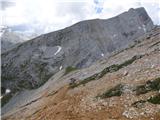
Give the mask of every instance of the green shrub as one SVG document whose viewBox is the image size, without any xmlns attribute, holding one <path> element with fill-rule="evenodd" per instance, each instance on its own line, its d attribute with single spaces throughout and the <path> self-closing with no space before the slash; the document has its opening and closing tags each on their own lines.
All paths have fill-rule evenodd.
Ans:
<svg viewBox="0 0 160 120">
<path fill-rule="evenodd" d="M 156 79 L 152 81 L 148 81 L 143 85 L 137 86 L 135 90 L 133 91 L 136 91 L 136 95 L 139 95 L 144 94 L 151 91 L 156 91 L 160 90 L 160 77 L 158 78 L 156 78 Z"/>
<path fill-rule="evenodd" d="M 69 85 L 69 88 L 74 88 L 78 86 L 78 84 L 74 83 L 76 84 Z"/>
<path fill-rule="evenodd" d="M 123 86 L 125 85 L 119 84 L 118 85 L 108 90 L 104 93 L 101 95 L 95 96 L 98 97 L 103 98 L 107 98 L 115 96 L 121 96 L 123 92 Z"/>
<path fill-rule="evenodd" d="M 124 62 L 117 67 L 120 69 L 131 64 L 136 60 L 141 58 L 143 56 L 141 55 L 136 55 L 138 56 L 134 56 L 130 59 Z"/>
<path fill-rule="evenodd" d="M 150 99 L 144 100 L 140 100 L 133 103 L 132 106 L 136 107 L 137 108 L 141 108 L 142 106 L 145 102 L 149 102 L 153 104 L 160 104 L 160 94 L 158 94 L 154 96 L 149 98 Z"/>
<path fill-rule="evenodd" d="M 154 79 L 156 80 L 151 81 L 150 85 L 148 86 L 153 90 L 160 90 L 160 77 L 158 78 Z"/>
<path fill-rule="evenodd" d="M 70 66 L 68 66 L 65 70 L 64 76 L 65 75 L 73 71 L 77 70 L 77 68 Z"/>
<path fill-rule="evenodd" d="M 96 79 L 98 76 L 98 74 L 95 74 L 83 80 L 78 82 L 79 83 L 74 83 L 74 85 L 71 85 L 70 88 L 74 88 L 80 85 L 84 85 L 93 80 L 97 80 Z"/>
<path fill-rule="evenodd" d="M 157 95 L 156 95 L 148 99 L 147 101 L 153 104 L 160 104 L 160 94 L 159 94 Z"/>
</svg>

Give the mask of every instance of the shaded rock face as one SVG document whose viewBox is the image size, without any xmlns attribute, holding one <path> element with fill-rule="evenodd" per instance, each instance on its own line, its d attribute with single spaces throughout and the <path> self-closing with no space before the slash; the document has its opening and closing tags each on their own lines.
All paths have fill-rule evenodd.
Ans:
<svg viewBox="0 0 160 120">
<path fill-rule="evenodd" d="M 115 17 L 105 20 L 101 20 L 97 19 L 80 22 L 70 27 L 57 31 L 43 35 L 31 40 L 24 43 L 9 51 L 2 54 L 2 86 L 6 88 L 10 88 L 13 92 L 25 88 L 35 88 L 40 86 L 46 81 L 54 74 L 59 71 L 59 70 L 68 66 L 73 66 L 79 68 L 87 67 L 97 60 L 101 58 L 105 55 L 108 55 L 116 50 L 122 49 L 126 47 L 138 37 L 153 29 L 154 26 L 151 19 L 147 14 L 144 8 L 139 8 L 135 9 L 131 9 L 127 12 L 125 12 Z"/>
</svg>

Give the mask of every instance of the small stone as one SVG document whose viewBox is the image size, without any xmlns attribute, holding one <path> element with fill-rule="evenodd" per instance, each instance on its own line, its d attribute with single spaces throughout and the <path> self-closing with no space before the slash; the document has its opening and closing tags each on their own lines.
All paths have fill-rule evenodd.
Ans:
<svg viewBox="0 0 160 120">
<path fill-rule="evenodd" d="M 123 75 L 126 76 L 128 75 L 128 71 L 124 71 Z"/>
</svg>

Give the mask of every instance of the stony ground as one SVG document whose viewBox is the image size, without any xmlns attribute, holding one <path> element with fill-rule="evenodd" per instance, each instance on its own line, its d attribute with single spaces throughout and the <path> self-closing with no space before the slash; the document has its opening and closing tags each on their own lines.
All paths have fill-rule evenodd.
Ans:
<svg viewBox="0 0 160 120">
<path fill-rule="evenodd" d="M 146 87 L 136 91 L 135 88 L 138 88 L 138 86 L 153 83 L 154 80 L 160 78 L 160 29 L 156 28 L 153 32 L 152 30 L 150 37 L 144 36 L 138 39 L 136 43 L 129 48 L 122 51 L 118 53 L 114 54 L 110 57 L 99 61 L 92 66 L 88 68 L 81 70 L 76 71 L 60 78 L 59 86 L 57 87 L 50 81 L 43 86 L 43 92 L 38 92 L 40 97 L 24 104 L 19 105 L 2 116 L 2 120 L 130 120 L 128 119 L 137 120 L 160 120 L 160 104 L 154 104 L 146 100 L 156 95 L 160 95 L 160 91 L 156 90 L 158 89 L 149 90 Z M 90 76 L 103 70 L 105 68 L 114 64 L 121 64 L 130 59 L 136 55 L 143 55 L 131 63 L 125 66 L 118 70 L 113 71 L 106 74 L 102 77 L 82 84 L 73 83 L 78 86 L 72 87 L 66 82 L 68 79 L 73 77 L 82 81 L 88 74 Z M 112 90 L 118 85 L 122 85 L 123 87 L 119 89 L 118 94 L 114 91 L 112 96 L 108 97 L 104 97 L 104 93 L 107 91 Z M 154 85 L 160 84 L 159 81 Z M 144 102 L 137 102 L 139 101 L 146 101 Z M 55 79 L 54 77 L 51 79 Z M 146 91 L 143 89 L 147 89 Z"/>
</svg>

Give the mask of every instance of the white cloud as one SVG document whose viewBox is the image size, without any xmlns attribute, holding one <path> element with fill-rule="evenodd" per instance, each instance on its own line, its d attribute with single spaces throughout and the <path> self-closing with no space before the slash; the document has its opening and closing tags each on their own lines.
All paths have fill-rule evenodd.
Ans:
<svg viewBox="0 0 160 120">
<path fill-rule="evenodd" d="M 134 8 L 143 6 L 144 7 L 145 7 L 148 13 L 151 17 L 153 20 L 155 24 L 160 24 L 159 17 L 160 11 L 159 0 L 120 0 L 122 1 L 114 0 L 96 0 L 97 1 L 99 2 L 96 3 L 95 0 L 20 0 L 15 0 L 16 2 L 16 6 L 4 9 L 6 10 L 4 11 L 0 11 L 3 15 L 3 24 L 10 25 L 27 24 L 36 31 L 41 31 L 47 32 L 57 30 L 71 25 L 82 20 L 97 18 L 100 18 L 105 19 L 119 14 L 127 10 L 132 7 Z M 96 9 L 97 8 L 102 8 L 99 14 Z"/>
</svg>

